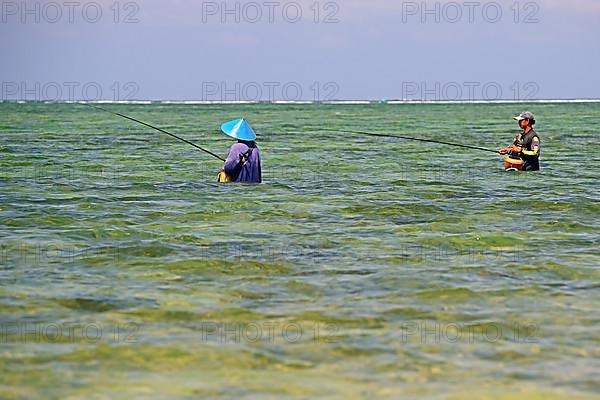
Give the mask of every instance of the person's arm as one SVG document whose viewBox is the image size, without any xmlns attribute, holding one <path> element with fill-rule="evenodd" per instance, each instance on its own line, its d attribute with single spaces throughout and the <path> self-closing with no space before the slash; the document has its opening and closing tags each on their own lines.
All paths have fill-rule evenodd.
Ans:
<svg viewBox="0 0 600 400">
<path fill-rule="evenodd" d="M 231 176 L 236 174 L 241 162 L 241 158 L 243 154 L 238 144 L 236 144 L 231 147 L 228 157 L 224 165 L 224 169 L 227 174 Z"/>
<path fill-rule="evenodd" d="M 507 148 L 498 150 L 498 153 L 504 155 L 510 153 L 510 152 L 517 153 L 517 154 L 521 152 L 521 142 L 522 134 L 517 134 L 512 144 Z"/>
<path fill-rule="evenodd" d="M 522 148 L 523 147 L 512 144 L 514 145 L 509 146 L 509 152 L 511 152 L 516 155 L 521 154 L 522 150 Z"/>
<path fill-rule="evenodd" d="M 533 148 L 532 150 L 522 149 L 521 153 L 530 156 L 535 156 L 538 154 L 539 150 L 539 139 L 536 135 L 533 139 L 532 144 Z"/>
</svg>

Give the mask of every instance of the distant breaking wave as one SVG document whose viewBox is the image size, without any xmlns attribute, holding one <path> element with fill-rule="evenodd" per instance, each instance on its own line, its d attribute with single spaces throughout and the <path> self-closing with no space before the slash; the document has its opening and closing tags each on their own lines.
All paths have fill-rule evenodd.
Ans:
<svg viewBox="0 0 600 400">
<path fill-rule="evenodd" d="M 200 105 L 255 104 L 329 104 L 352 105 L 385 104 L 508 104 L 531 103 L 600 103 L 600 99 L 547 99 L 525 100 L 421 100 L 407 100 L 336 100 L 314 101 L 307 100 L 289 101 L 280 100 L 270 101 L 221 101 L 189 100 L 81 100 L 48 101 L 32 100 L 0 100 L 0 103 L 11 103 L 24 104 L 28 103 L 59 104 L 75 104 L 80 103 L 103 104 L 139 104 L 144 105 L 157 104 Z"/>
</svg>

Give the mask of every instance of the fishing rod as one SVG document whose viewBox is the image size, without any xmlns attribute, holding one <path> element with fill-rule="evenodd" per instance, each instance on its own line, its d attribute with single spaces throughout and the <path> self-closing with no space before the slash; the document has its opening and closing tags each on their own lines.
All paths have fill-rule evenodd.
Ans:
<svg viewBox="0 0 600 400">
<path fill-rule="evenodd" d="M 441 144 L 458 147 L 490 152 L 498 154 L 498 151 L 480 147 L 453 143 L 435 140 L 416 138 L 397 135 L 386 134 L 382 134 L 360 131 L 346 130 L 334 129 L 320 128 L 317 130 L 333 132 L 338 132 L 370 136 L 379 137 L 384 137 L 415 141 L 432 143 Z"/>
<path fill-rule="evenodd" d="M 224 162 L 227 161 L 226 160 L 212 152 L 199 146 L 194 143 L 167 131 L 144 122 L 128 116 L 115 112 L 109 110 L 99 106 L 86 103 L 79 103 L 84 104 L 93 108 L 101 110 L 112 114 L 135 122 L 148 127 L 156 130 L 160 132 L 168 135 L 190 145 Z"/>
</svg>

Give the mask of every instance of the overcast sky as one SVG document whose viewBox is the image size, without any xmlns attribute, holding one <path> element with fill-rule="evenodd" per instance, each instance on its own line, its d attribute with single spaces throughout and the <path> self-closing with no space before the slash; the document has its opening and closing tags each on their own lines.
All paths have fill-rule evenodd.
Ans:
<svg viewBox="0 0 600 400">
<path fill-rule="evenodd" d="M 429 100 L 490 99 L 600 98 L 600 0 L 564 0 L 459 2 L 357 0 L 319 1 L 315 0 L 238 2 L 172 0 L 114 1 L 62 1 L 2 1 L 0 27 L 0 77 L 3 100 L 107 99 L 112 100 L 142 99 L 165 100 L 232 100 L 425 99 Z"/>
</svg>

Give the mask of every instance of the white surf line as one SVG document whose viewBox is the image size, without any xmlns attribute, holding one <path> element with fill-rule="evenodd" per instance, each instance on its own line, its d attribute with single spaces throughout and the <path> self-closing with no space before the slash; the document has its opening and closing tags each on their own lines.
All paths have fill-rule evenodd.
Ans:
<svg viewBox="0 0 600 400">
<path fill-rule="evenodd" d="M 335 100 L 313 101 L 307 100 L 289 101 L 285 100 L 267 101 L 221 101 L 189 100 L 70 100 L 50 101 L 28 100 L 4 100 L 0 99 L 0 103 L 12 103 L 23 104 L 32 103 L 55 104 L 74 104 L 78 103 L 101 104 L 140 104 L 144 105 L 153 104 L 173 104 L 208 105 L 212 104 L 219 105 L 236 105 L 259 104 L 323 104 L 342 105 L 395 104 L 524 104 L 528 103 L 545 104 L 570 103 L 600 103 L 600 99 L 555 99 L 509 100 L 416 100 L 409 99 L 401 100 Z"/>
</svg>

